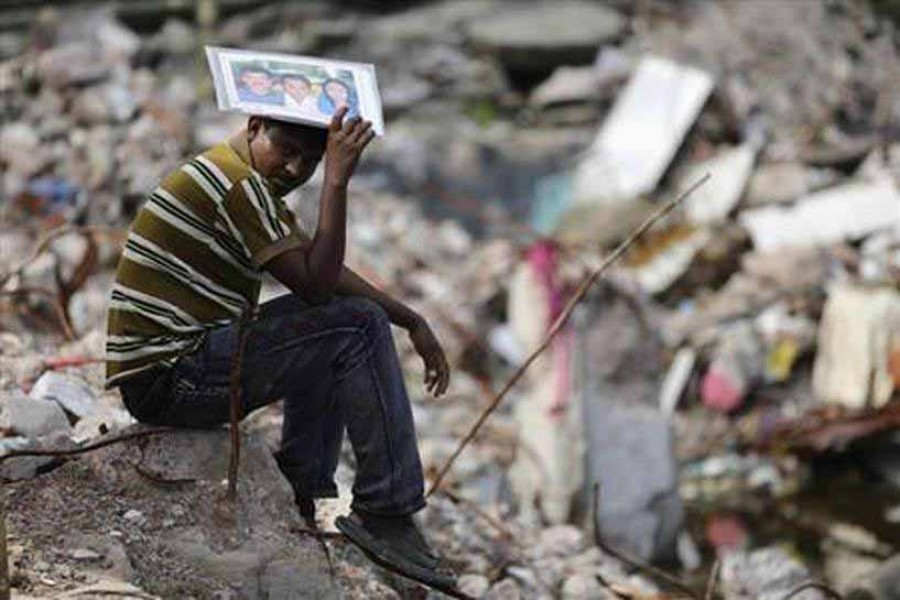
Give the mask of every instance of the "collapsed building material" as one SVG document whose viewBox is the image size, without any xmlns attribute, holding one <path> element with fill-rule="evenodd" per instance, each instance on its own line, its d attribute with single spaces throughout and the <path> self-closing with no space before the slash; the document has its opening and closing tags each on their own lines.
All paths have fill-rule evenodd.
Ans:
<svg viewBox="0 0 900 600">
<path fill-rule="evenodd" d="M 676 554 L 677 537 L 682 521 L 682 507 L 677 491 L 677 469 L 674 458 L 671 422 L 656 409 L 660 381 L 663 375 L 662 350 L 626 300 L 606 288 L 601 288 L 585 305 L 575 324 L 577 340 L 575 373 L 577 394 L 581 396 L 582 425 L 585 441 L 586 482 L 599 482 L 601 501 L 597 509 L 601 536 L 611 544 L 645 560 L 673 559 Z"/>
<path fill-rule="evenodd" d="M 815 394 L 825 402 L 843 405 L 852 408 L 881 407 L 890 399 L 897 384 L 890 370 L 893 357 L 900 353 L 900 294 L 891 288 L 869 288 L 840 285 L 830 291 L 819 330 L 818 347 L 813 373 L 813 387 Z"/>
<path fill-rule="evenodd" d="M 780 162 L 759 165 L 749 179 L 744 200 L 744 207 L 756 207 L 768 204 L 779 204 L 792 202 L 814 191 L 833 185 L 838 179 L 837 174 L 833 171 L 808 167 L 799 162 Z"/>
<path fill-rule="evenodd" d="M 720 151 L 713 158 L 690 166 L 683 177 L 683 181 L 692 181 L 704 173 L 709 172 L 714 174 L 710 184 L 701 189 L 685 203 L 685 212 L 689 221 L 696 224 L 722 224 L 741 200 L 747 182 L 752 172 L 756 153 L 753 147 L 746 144 Z"/>
<path fill-rule="evenodd" d="M 525 377 L 528 391 L 514 408 L 518 423 L 521 442 L 530 452 L 520 453 L 511 471 L 511 479 L 525 511 L 537 503 L 545 519 L 551 523 L 564 523 L 568 518 L 572 497 L 583 483 L 581 410 L 577 403 L 573 403 L 570 389 L 572 340 L 568 326 L 554 340 L 548 351 L 534 362 Z M 559 315 L 562 307 L 562 283 L 557 272 L 557 249 L 547 241 L 533 245 L 513 274 L 508 298 L 510 326 L 520 347 L 528 349 L 538 347 L 548 328 Z"/>
<path fill-rule="evenodd" d="M 872 181 L 858 181 L 841 185 L 808 195 L 789 208 L 771 206 L 743 212 L 738 219 L 749 229 L 755 249 L 763 252 L 791 246 L 806 246 L 823 245 L 841 241 L 858 239 L 876 231 L 894 226 L 900 221 L 900 195 L 889 177 L 880 177 Z"/>
<path fill-rule="evenodd" d="M 827 596 L 816 588 L 816 584 L 798 596 L 798 587 L 812 580 L 808 568 L 781 548 L 775 546 L 748 552 L 739 551 L 726 554 L 722 562 L 721 578 L 723 590 L 727 598 L 735 600 L 776 600 L 794 595 L 805 600 L 823 600 Z"/>
<path fill-rule="evenodd" d="M 469 24 L 468 33 L 473 43 L 497 53 L 500 60 L 511 71 L 544 73 L 561 64 L 588 64 L 595 56 L 599 47 L 618 38 L 625 26 L 625 20 L 619 13 L 608 7 L 578 0 L 566 0 L 552 3 L 538 3 L 525 10 L 513 5 L 492 14 L 475 19 Z"/>
<path fill-rule="evenodd" d="M 653 191 L 674 156 L 689 128 L 693 124 L 713 87 L 713 78 L 703 71 L 655 57 L 643 59 L 605 121 L 592 145 L 576 167 L 573 192 L 575 203 L 595 205 L 628 202 L 639 196 Z"/>
</svg>

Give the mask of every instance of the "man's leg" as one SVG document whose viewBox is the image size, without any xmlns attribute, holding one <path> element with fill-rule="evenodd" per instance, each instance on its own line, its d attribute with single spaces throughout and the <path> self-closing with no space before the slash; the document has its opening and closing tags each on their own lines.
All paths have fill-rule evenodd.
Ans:
<svg viewBox="0 0 900 600">
<path fill-rule="evenodd" d="M 337 296 L 327 304 L 308 306 L 291 294 L 262 305 L 259 319 L 249 325 L 242 367 L 242 399 L 245 413 L 284 397 L 285 402 L 282 446 L 278 454 L 279 462 L 298 494 L 311 497 L 334 496 L 333 472 L 337 464 L 342 428 L 345 424 L 357 459 L 357 468 L 353 508 L 373 514 L 398 515 L 413 513 L 424 506 L 422 469 L 416 442 L 413 419 L 387 317 L 383 310 L 370 300 L 356 297 Z M 228 386 L 231 357 L 237 343 L 237 328 L 233 326 L 212 331 L 200 351 L 181 360 L 175 367 L 170 402 L 155 421 L 164 424 L 199 427 L 211 426 L 228 421 Z"/>
</svg>

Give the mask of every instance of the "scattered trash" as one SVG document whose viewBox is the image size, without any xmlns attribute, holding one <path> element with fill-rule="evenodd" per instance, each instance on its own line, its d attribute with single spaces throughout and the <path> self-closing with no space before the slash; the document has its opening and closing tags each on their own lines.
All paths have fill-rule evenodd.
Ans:
<svg viewBox="0 0 900 600">
<path fill-rule="evenodd" d="M 800 199 L 791 208 L 767 207 L 742 212 L 739 221 L 749 229 L 755 249 L 762 252 L 777 250 L 785 247 L 821 245 L 848 240 L 855 240 L 877 231 L 895 226 L 900 220 L 900 197 L 894 184 L 889 178 L 883 177 L 873 182 L 857 182 L 845 184 L 814 193 Z"/>
</svg>

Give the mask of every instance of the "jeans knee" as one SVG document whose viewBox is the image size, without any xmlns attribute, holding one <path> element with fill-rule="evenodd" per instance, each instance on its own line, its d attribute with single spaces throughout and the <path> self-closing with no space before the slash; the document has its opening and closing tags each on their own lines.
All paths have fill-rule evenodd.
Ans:
<svg viewBox="0 0 900 600">
<path fill-rule="evenodd" d="M 390 319 L 386 312 L 379 304 L 368 298 L 360 296 L 348 296 L 341 299 L 345 304 L 362 315 L 366 322 L 381 327 L 390 327 Z"/>
</svg>

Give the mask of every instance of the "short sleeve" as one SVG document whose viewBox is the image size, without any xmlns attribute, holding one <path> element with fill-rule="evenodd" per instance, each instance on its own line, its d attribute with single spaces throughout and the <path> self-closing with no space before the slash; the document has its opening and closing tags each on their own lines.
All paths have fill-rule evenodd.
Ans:
<svg viewBox="0 0 900 600">
<path fill-rule="evenodd" d="M 260 267 L 277 255 L 302 245 L 302 240 L 296 233 L 296 225 L 290 222 L 290 213 L 270 193 L 263 180 L 255 174 L 251 174 L 233 185 L 223 201 L 224 219 L 229 230 L 247 251 L 254 265 Z"/>
</svg>

